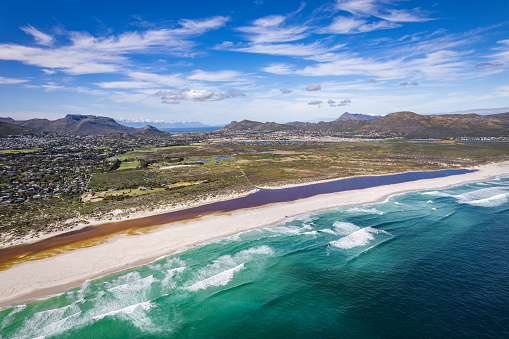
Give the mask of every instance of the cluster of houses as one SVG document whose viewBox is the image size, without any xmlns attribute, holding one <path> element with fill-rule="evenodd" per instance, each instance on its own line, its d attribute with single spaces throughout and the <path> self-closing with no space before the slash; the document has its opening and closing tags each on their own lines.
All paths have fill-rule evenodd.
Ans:
<svg viewBox="0 0 509 339">
<path fill-rule="evenodd" d="M 40 199 L 55 198 L 63 196 L 77 196 L 85 190 L 91 174 L 100 170 L 108 158 L 132 150 L 136 145 L 132 145 L 129 139 L 115 137 L 47 134 L 43 136 L 13 136 L 0 139 L 0 205 L 7 205 Z"/>
</svg>

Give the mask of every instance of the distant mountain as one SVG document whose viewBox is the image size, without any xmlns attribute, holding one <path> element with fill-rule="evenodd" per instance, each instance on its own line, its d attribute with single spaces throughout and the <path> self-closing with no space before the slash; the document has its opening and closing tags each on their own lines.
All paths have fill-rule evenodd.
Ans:
<svg viewBox="0 0 509 339">
<path fill-rule="evenodd" d="M 148 138 L 157 138 L 168 135 L 168 133 L 164 131 L 162 131 L 155 127 L 150 125 L 147 125 L 143 127 L 138 129 L 137 130 L 134 134 L 135 135 Z"/>
<path fill-rule="evenodd" d="M 233 121 L 219 130 L 220 131 L 269 131 L 295 130 L 297 129 L 295 126 L 275 123 L 276 122 L 269 122 L 263 123 L 254 121 L 246 120 L 239 121 L 241 122 Z"/>
<path fill-rule="evenodd" d="M 387 115 L 379 119 L 371 121 L 360 129 L 359 132 L 397 135 L 415 138 L 439 138 L 462 137 L 486 137 L 509 136 L 509 113 L 488 115 L 468 114 L 423 115 L 421 115 L 411 112 L 395 112 Z"/>
<path fill-rule="evenodd" d="M 6 137 L 12 135 L 34 134 L 40 133 L 40 131 L 32 129 L 32 128 L 20 126 L 13 124 L 5 122 L 4 121 L 9 119 L 4 118 L 0 118 L 0 137 Z"/>
<path fill-rule="evenodd" d="M 212 127 L 212 126 L 198 122 L 195 121 L 191 122 L 177 122 L 173 123 L 163 122 L 151 122 L 151 125 L 160 129 L 184 129 L 193 128 Z M 139 128 L 145 126 L 147 122 L 138 122 L 124 121 L 120 121 L 123 125 L 131 127 Z"/>
<path fill-rule="evenodd" d="M 509 112 L 505 113 L 489 115 L 467 114 L 421 115 L 411 112 L 395 112 L 382 117 L 350 114 L 346 113 L 334 121 L 314 123 L 294 122 L 286 124 L 280 124 L 273 122 L 264 123 L 246 120 L 239 122 L 234 121 L 219 131 L 272 131 L 295 130 L 314 132 L 330 132 L 347 133 L 355 135 L 386 136 L 400 136 L 412 138 L 439 138 L 462 137 L 492 137 L 509 136 Z"/>
<path fill-rule="evenodd" d="M 337 119 L 336 120 L 336 121 L 355 120 L 366 120 L 377 119 L 381 117 L 382 116 L 375 116 L 363 114 L 354 114 L 346 112 L 345 112 Z"/>
<path fill-rule="evenodd" d="M 93 135 L 119 133 L 133 133 L 137 131 L 137 129 L 121 125 L 111 118 L 91 115 L 86 115 L 68 114 L 63 118 L 51 121 L 47 119 L 33 119 L 22 121 L 16 121 L 10 118 L 2 118 L 2 121 L 10 121 L 9 123 L 20 126 L 26 127 L 45 132 L 69 134 L 78 134 Z"/>
</svg>

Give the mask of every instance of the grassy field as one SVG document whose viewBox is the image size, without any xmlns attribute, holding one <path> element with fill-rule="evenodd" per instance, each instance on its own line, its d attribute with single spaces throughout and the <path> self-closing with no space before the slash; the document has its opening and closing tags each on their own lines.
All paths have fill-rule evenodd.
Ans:
<svg viewBox="0 0 509 339">
<path fill-rule="evenodd" d="M 130 161 L 132 162 L 122 161 L 117 171 L 120 170 L 134 169 L 140 166 L 140 163 L 137 161 Z"/>
<path fill-rule="evenodd" d="M 499 161 L 509 159 L 509 143 L 476 143 L 430 142 L 397 140 L 399 141 L 374 141 L 271 145 L 235 144 L 221 145 L 206 143 L 189 147 L 168 147 L 156 154 L 148 149 L 136 153 L 140 159 L 152 160 L 152 165 L 147 169 L 136 168 L 137 162 L 122 162 L 120 169 L 124 171 L 120 177 L 114 173 L 96 173 L 90 181 L 89 187 L 100 190 L 111 188 L 123 189 L 144 186 L 158 187 L 178 182 L 202 180 L 213 181 L 237 177 L 245 177 L 255 185 L 276 184 L 363 175 L 371 175 L 419 170 L 438 170 L 448 168 L 456 168 L 472 166 L 492 161 Z M 167 164 L 166 157 L 183 157 L 184 162 L 197 160 L 229 157 L 231 159 L 216 161 L 208 161 L 200 165 L 159 169 Z M 119 156 L 131 159 L 134 151 Z M 162 156 L 155 159 L 154 154 Z"/>
<path fill-rule="evenodd" d="M 16 150 L 0 150 L 0 154 L 8 154 L 25 153 L 31 153 L 36 152 L 42 149 L 40 148 L 35 147 L 33 148 L 22 149 Z"/>
</svg>

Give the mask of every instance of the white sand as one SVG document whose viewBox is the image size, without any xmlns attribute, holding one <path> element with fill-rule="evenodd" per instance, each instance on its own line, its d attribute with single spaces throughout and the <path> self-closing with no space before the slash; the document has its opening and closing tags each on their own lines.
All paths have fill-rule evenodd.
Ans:
<svg viewBox="0 0 509 339">
<path fill-rule="evenodd" d="M 215 214 L 192 220 L 164 225 L 148 233 L 137 235 L 125 235 L 115 236 L 105 243 L 90 247 L 62 253 L 49 258 L 21 263 L 0 272 L 0 305 L 8 305 L 28 299 L 61 292 L 78 285 L 87 280 L 92 279 L 146 263 L 162 256 L 171 254 L 180 249 L 210 240 L 277 223 L 286 218 L 319 210 L 354 204 L 365 204 L 383 200 L 391 195 L 411 191 L 443 188 L 460 183 L 482 180 L 499 175 L 509 174 L 509 162 L 480 166 L 476 172 L 440 178 L 430 179 L 364 189 L 322 195 L 290 202 L 273 204 L 255 208 L 239 210 L 223 214 Z"/>
</svg>

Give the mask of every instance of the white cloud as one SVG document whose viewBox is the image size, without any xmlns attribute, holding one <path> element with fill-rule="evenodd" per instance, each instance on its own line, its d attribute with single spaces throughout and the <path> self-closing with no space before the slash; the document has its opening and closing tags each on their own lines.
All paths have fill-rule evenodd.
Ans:
<svg viewBox="0 0 509 339">
<path fill-rule="evenodd" d="M 496 50 L 498 50 L 501 52 L 495 53 L 496 54 L 492 55 L 492 58 L 495 58 L 496 60 L 509 62 L 509 39 L 505 39 L 507 40 L 503 40 L 496 42 L 498 43 L 502 45 L 502 46 L 496 48 Z"/>
<path fill-rule="evenodd" d="M 26 33 L 33 36 L 36 42 L 36 44 L 46 46 L 50 46 L 52 45 L 54 41 L 53 37 L 42 32 L 30 25 L 27 26 L 19 28 L 24 31 Z"/>
<path fill-rule="evenodd" d="M 0 60 L 12 60 L 47 69 L 59 70 L 73 75 L 84 74 L 120 72 L 129 62 L 128 53 L 164 53 L 181 56 L 192 56 L 194 43 L 188 39 L 202 34 L 208 31 L 217 29 L 225 25 L 229 18 L 220 16 L 201 20 L 179 20 L 180 28 L 171 29 L 148 30 L 141 32 L 127 32 L 115 36 L 95 37 L 85 32 L 68 32 L 67 35 L 71 43 L 57 47 L 49 47 L 53 38 L 37 30 L 31 26 L 21 28 L 26 32 L 34 36 L 38 44 L 44 45 L 46 47 L 32 47 L 13 44 L 0 44 Z"/>
<path fill-rule="evenodd" d="M 281 63 L 274 63 L 269 66 L 265 67 L 264 66 L 261 70 L 268 73 L 283 75 L 288 74 L 292 74 L 293 72 L 294 66 L 292 65 Z"/>
<path fill-rule="evenodd" d="M 179 91 L 175 90 L 161 90 L 156 93 L 157 95 L 161 96 L 163 103 L 176 103 L 181 100 L 186 101 L 202 102 L 207 101 L 218 101 L 223 100 L 230 97 L 227 93 L 223 92 L 214 92 L 207 90 L 192 90 L 188 88 Z"/>
<path fill-rule="evenodd" d="M 284 16 L 280 15 L 270 15 L 272 16 L 268 16 L 255 20 L 253 24 L 254 26 L 265 27 L 272 27 L 276 26 L 276 27 L 283 23 L 286 19 Z"/>
<path fill-rule="evenodd" d="M 340 10 L 349 12 L 355 15 L 369 15 L 377 11 L 378 5 L 378 0 L 337 0 L 336 8 Z"/>
<path fill-rule="evenodd" d="M 128 72 L 128 76 L 138 81 L 143 82 L 148 82 L 153 83 L 157 85 L 160 85 L 172 87 L 177 87 L 185 85 L 188 82 L 182 78 L 181 74 L 177 73 L 176 74 L 164 75 L 157 74 L 144 72 Z"/>
<path fill-rule="evenodd" d="M 232 88 L 228 90 L 228 93 L 230 97 L 243 97 L 247 95 L 243 92 L 234 88 Z"/>
<path fill-rule="evenodd" d="M 234 81 L 239 79 L 239 78 L 244 75 L 240 72 L 232 70 L 225 70 L 213 72 L 209 72 L 198 69 L 196 70 L 190 75 L 186 78 L 193 80 L 212 81 Z"/>
<path fill-rule="evenodd" d="M 411 11 L 401 10 L 392 9 L 394 10 L 389 10 L 385 13 L 379 13 L 375 15 L 375 16 L 385 20 L 396 22 L 422 22 L 429 21 L 434 19 L 426 17 L 424 13 L 417 9 Z"/>
<path fill-rule="evenodd" d="M 57 71 L 49 69 L 41 69 L 41 72 L 42 70 L 45 74 L 49 75 L 56 74 L 57 72 Z"/>
<path fill-rule="evenodd" d="M 318 91 L 322 89 L 320 84 L 318 83 L 313 83 L 309 85 L 304 89 L 307 91 Z"/>
<path fill-rule="evenodd" d="M 6 85 L 17 84 L 27 82 L 30 80 L 20 79 L 10 78 L 0 77 L 0 85 Z"/>
<path fill-rule="evenodd" d="M 304 25 L 282 26 L 286 19 L 286 17 L 278 15 L 272 15 L 255 20 L 251 26 L 240 27 L 236 30 L 246 33 L 245 37 L 249 40 L 257 44 L 262 43 L 264 44 L 269 43 L 277 43 L 294 41 L 309 37 L 309 27 Z"/>
<path fill-rule="evenodd" d="M 282 56 L 301 57 L 323 54 L 327 53 L 330 49 L 325 47 L 318 42 L 310 44 L 249 44 L 245 46 L 237 46 L 227 47 L 226 49 L 231 51 L 262 54 Z M 220 48 L 223 47 L 222 45 L 216 47 Z"/>
<path fill-rule="evenodd" d="M 109 89 L 115 88 L 120 89 L 129 89 L 150 88 L 159 87 L 159 86 L 155 84 L 150 82 L 134 81 L 114 81 L 110 82 L 104 82 L 96 83 L 94 84 L 102 88 Z"/>
<path fill-rule="evenodd" d="M 332 34 L 352 34 L 363 33 L 378 30 L 385 29 L 389 29 L 401 27 L 401 25 L 393 22 L 387 21 L 381 21 L 368 23 L 368 21 L 366 20 L 353 17 L 337 16 L 331 25 L 322 29 L 318 30 L 319 33 Z"/>
<path fill-rule="evenodd" d="M 457 52 L 445 50 L 427 54 L 420 58 L 416 58 L 409 60 L 405 60 L 401 58 L 390 60 L 382 60 L 356 57 L 346 54 L 338 54 L 334 55 L 334 59 L 329 62 L 324 62 L 298 69 L 294 69 L 292 74 L 308 76 L 332 76 L 359 75 L 383 79 L 422 78 L 438 80 L 443 79 L 452 79 L 466 76 L 466 70 L 471 69 L 470 64 L 464 60 L 463 56 L 470 52 Z"/>
<path fill-rule="evenodd" d="M 388 21 L 399 22 L 420 22 L 434 20 L 428 17 L 426 12 L 418 8 L 407 10 L 389 8 L 386 6 L 397 2 L 404 1 L 402 0 L 337 0 L 336 7 L 339 10 L 348 12 L 361 17 L 365 17 L 374 16 Z"/>
<path fill-rule="evenodd" d="M 351 99 L 345 99 L 339 102 L 334 101 L 334 100 L 331 99 L 327 101 L 327 103 L 330 107 L 334 107 L 347 106 L 352 102 Z"/>
</svg>

